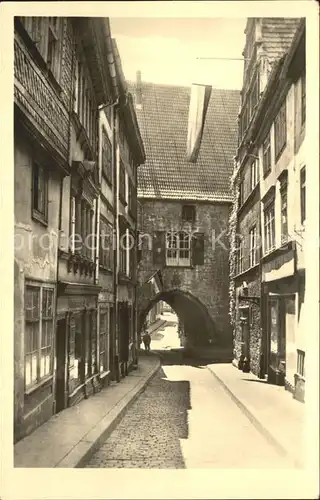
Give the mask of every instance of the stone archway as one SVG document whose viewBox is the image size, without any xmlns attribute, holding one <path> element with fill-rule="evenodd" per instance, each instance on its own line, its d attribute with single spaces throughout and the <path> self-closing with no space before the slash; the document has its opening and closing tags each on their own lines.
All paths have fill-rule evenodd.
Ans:
<svg viewBox="0 0 320 500">
<path fill-rule="evenodd" d="M 178 289 L 173 290 L 160 292 L 148 301 L 147 305 L 140 310 L 138 327 L 140 332 L 143 324 L 149 312 L 155 304 L 161 300 L 169 304 L 177 315 L 184 328 L 184 332 L 188 340 L 189 347 L 204 347 L 215 343 L 217 339 L 214 322 L 210 316 L 206 307 L 200 300 L 189 292 Z"/>
</svg>

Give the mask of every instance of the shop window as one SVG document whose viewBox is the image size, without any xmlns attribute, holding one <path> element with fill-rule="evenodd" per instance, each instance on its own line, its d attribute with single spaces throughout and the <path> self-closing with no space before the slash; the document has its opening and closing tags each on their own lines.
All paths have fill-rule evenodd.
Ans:
<svg viewBox="0 0 320 500">
<path fill-rule="evenodd" d="M 286 101 L 285 99 L 281 107 L 275 120 L 274 128 L 275 132 L 275 156 L 277 162 L 286 144 L 287 136 L 287 132 L 286 109 Z"/>
<path fill-rule="evenodd" d="M 69 327 L 69 358 L 68 362 L 69 370 L 69 392 L 71 393 L 83 380 L 82 372 L 83 368 L 82 357 L 82 344 L 83 322 L 83 317 L 81 313 L 77 314 L 72 314 L 70 318 Z"/>
<path fill-rule="evenodd" d="M 191 262 L 191 239 L 190 234 L 184 231 L 179 232 L 169 231 L 166 236 L 166 266 L 190 266 Z"/>
<path fill-rule="evenodd" d="M 52 363 L 53 341 L 53 307 L 54 289 L 42 285 L 36 286 L 31 284 L 26 286 L 25 293 L 25 387 L 28 389 L 37 384 L 51 375 L 53 370 Z"/>
<path fill-rule="evenodd" d="M 90 358 L 89 365 L 89 375 L 93 375 L 97 373 L 97 311 L 92 309 L 89 313 L 89 334 L 90 338 L 89 353 Z"/>
<path fill-rule="evenodd" d="M 99 368 L 100 374 L 109 370 L 109 319 L 108 310 L 100 310 L 100 315 L 99 338 Z"/>
<path fill-rule="evenodd" d="M 32 172 L 33 178 L 32 206 L 33 217 L 43 223 L 47 223 L 48 219 L 48 176 L 47 172 L 44 167 L 37 163 L 34 163 Z"/>
</svg>

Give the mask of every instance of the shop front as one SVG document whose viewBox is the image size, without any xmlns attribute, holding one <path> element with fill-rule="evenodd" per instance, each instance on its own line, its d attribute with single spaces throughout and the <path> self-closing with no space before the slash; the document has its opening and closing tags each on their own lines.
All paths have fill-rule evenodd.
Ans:
<svg viewBox="0 0 320 500">
<path fill-rule="evenodd" d="M 267 366 L 268 382 L 280 385 L 285 385 L 288 389 L 293 390 L 294 386 L 294 378 L 297 368 L 297 341 L 296 337 L 297 323 L 297 306 L 299 286 L 299 281 L 295 263 L 295 252 L 293 246 L 282 250 L 282 253 L 276 251 L 273 258 L 263 263 L 262 268 L 263 288 L 266 307 L 264 326 L 264 331 L 266 339 L 267 353 Z"/>
<path fill-rule="evenodd" d="M 92 285 L 69 284 L 60 282 L 58 289 L 56 362 L 57 373 L 55 391 L 56 413 L 79 402 L 84 398 L 88 398 L 92 394 L 101 388 L 99 375 L 98 338 L 97 323 L 98 307 L 97 309 L 99 287 Z"/>
</svg>

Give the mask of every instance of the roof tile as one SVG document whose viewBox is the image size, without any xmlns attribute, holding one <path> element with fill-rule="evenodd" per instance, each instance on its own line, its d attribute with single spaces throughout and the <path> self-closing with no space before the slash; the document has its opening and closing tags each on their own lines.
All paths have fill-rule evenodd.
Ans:
<svg viewBox="0 0 320 500">
<path fill-rule="evenodd" d="M 187 161 L 186 150 L 190 96 L 191 88 L 147 83 L 142 83 L 142 110 L 136 109 L 138 121 L 146 152 L 146 163 L 138 168 L 138 196 L 169 199 L 180 199 L 218 201 L 230 201 L 230 178 L 233 168 L 233 157 L 236 153 L 237 145 L 237 117 L 240 100 L 240 92 L 236 90 L 228 90 L 212 89 L 199 155 L 196 165 Z M 129 88 L 135 92 L 134 84 L 130 83 Z"/>
</svg>

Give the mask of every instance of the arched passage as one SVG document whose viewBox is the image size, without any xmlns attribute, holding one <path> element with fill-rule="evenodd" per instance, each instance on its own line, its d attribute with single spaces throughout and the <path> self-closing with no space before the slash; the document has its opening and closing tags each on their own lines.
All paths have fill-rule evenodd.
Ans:
<svg viewBox="0 0 320 500">
<path fill-rule="evenodd" d="M 189 292 L 184 291 L 177 289 L 167 291 L 163 291 L 154 296 L 140 312 L 139 317 L 139 331 L 140 331 L 149 311 L 153 308 L 155 304 L 161 300 L 169 304 L 175 312 L 183 325 L 189 343 L 195 346 L 204 346 L 215 341 L 216 337 L 215 326 L 213 321 L 209 314 L 207 309 L 201 301 Z"/>
</svg>

